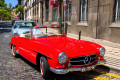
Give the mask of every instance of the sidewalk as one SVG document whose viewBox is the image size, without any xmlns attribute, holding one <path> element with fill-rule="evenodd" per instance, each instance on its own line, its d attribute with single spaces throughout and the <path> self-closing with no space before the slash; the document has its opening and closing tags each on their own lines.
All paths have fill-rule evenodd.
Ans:
<svg viewBox="0 0 120 80">
<path fill-rule="evenodd" d="M 105 67 L 106 66 L 107 66 L 113 69 L 120 70 L 120 44 L 111 42 L 104 40 L 99 39 L 95 39 L 87 37 L 81 36 L 81 40 L 84 40 L 94 42 L 101 45 L 105 47 L 106 51 L 105 57 L 106 61 Z M 79 38 L 79 36 L 74 34 L 68 33 L 67 36 L 70 37 L 77 39 Z"/>
</svg>

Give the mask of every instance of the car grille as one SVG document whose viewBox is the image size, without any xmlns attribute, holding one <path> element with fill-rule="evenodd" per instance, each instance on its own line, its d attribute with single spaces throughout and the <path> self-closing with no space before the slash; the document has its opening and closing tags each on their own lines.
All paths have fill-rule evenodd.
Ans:
<svg viewBox="0 0 120 80">
<path fill-rule="evenodd" d="M 78 65 L 77 66 L 85 65 L 93 63 L 96 59 L 96 54 L 92 54 L 94 55 L 84 56 L 72 58 L 70 60 L 70 64 L 74 66 Z"/>
</svg>

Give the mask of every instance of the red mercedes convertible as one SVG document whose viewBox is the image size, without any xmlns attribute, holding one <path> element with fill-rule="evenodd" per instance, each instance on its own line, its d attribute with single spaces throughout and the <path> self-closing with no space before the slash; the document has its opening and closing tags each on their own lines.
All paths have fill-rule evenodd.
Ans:
<svg viewBox="0 0 120 80">
<path fill-rule="evenodd" d="M 104 59 L 105 52 L 105 48 L 100 45 L 97 44 L 92 42 L 81 40 L 74 39 L 66 36 L 60 27 L 61 26 L 58 26 L 52 25 L 48 27 L 46 26 L 36 26 L 29 31 L 23 33 L 18 36 L 15 36 L 11 38 L 10 45 L 11 51 L 13 56 L 16 57 L 19 55 L 23 56 L 25 58 L 34 64 L 38 66 L 39 66 L 41 73 L 44 78 L 50 77 L 51 75 L 51 73 L 61 74 L 65 74 L 69 72 L 77 71 L 86 72 L 84 71 L 89 71 L 93 69 L 98 65 L 104 64 L 106 62 Z"/>
</svg>

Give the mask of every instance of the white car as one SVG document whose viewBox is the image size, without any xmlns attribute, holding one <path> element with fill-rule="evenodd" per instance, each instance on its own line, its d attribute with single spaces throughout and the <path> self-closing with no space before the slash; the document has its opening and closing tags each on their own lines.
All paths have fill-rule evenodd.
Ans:
<svg viewBox="0 0 120 80">
<path fill-rule="evenodd" d="M 34 21 L 15 21 L 15 23 L 13 27 L 12 28 L 12 35 L 14 36 L 22 34 L 25 32 L 29 32 L 31 29 L 32 28 L 37 25 L 36 24 Z"/>
</svg>

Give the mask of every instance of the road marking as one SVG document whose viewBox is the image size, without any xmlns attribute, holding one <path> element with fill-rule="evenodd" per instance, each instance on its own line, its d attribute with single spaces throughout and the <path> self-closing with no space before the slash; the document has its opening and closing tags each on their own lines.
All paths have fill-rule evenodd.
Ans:
<svg viewBox="0 0 120 80">
<path fill-rule="evenodd" d="M 92 70 L 102 74 L 112 77 L 114 77 L 118 79 L 120 79 L 120 75 L 115 74 L 106 72 L 98 69 L 96 69 Z"/>
<path fill-rule="evenodd" d="M 83 72 L 75 72 L 76 75 L 82 76 L 95 79 L 98 80 L 120 80 L 120 75 L 112 73 L 107 72 L 99 69 L 95 69 L 91 71 L 94 71 L 101 74 L 102 75 L 95 76 L 97 75 L 91 74 L 90 74 L 87 72 L 81 73 Z M 103 77 L 104 76 L 106 77 Z"/>
<path fill-rule="evenodd" d="M 77 75 L 84 76 L 85 77 L 92 78 L 96 80 L 117 80 L 119 79 L 114 79 L 107 77 L 97 76 L 89 74 L 87 72 L 85 73 L 81 73 L 83 74 L 74 73 Z"/>
</svg>

